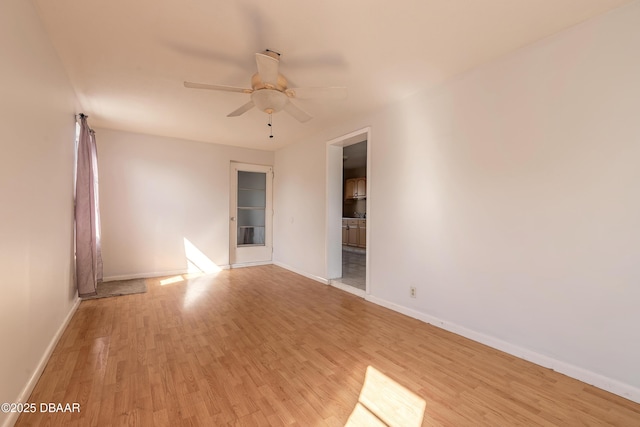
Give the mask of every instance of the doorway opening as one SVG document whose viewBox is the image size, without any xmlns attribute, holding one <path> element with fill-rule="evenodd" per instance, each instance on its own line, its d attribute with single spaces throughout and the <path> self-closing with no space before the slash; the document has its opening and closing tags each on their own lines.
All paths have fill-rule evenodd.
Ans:
<svg viewBox="0 0 640 427">
<path fill-rule="evenodd" d="M 366 179 L 371 175 L 370 160 L 370 128 L 365 128 L 327 142 L 327 271 L 330 284 L 349 292 L 363 297 L 370 293 L 369 286 L 370 198 L 370 179 Z"/>
</svg>

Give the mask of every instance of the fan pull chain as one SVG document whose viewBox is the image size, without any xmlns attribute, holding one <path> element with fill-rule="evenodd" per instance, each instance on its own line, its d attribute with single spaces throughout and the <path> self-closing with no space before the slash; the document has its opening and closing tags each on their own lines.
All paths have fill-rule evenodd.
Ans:
<svg viewBox="0 0 640 427">
<path fill-rule="evenodd" d="M 269 113 L 269 120 L 268 125 L 270 129 L 270 134 L 269 138 L 273 138 L 274 137 L 273 134 L 272 117 L 272 113 Z"/>
</svg>

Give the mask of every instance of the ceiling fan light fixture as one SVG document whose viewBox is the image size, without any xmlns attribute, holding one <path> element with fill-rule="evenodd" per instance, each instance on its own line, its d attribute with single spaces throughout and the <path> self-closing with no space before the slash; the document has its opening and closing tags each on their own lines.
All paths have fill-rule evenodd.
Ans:
<svg viewBox="0 0 640 427">
<path fill-rule="evenodd" d="M 269 113 L 274 113 L 282 110 L 288 102 L 288 97 L 283 93 L 277 90 L 271 89 L 262 89 L 254 91 L 251 95 L 251 98 L 256 107 L 260 110 Z"/>
<path fill-rule="evenodd" d="M 237 117 L 255 107 L 259 110 L 270 115 L 283 110 L 299 122 L 304 123 L 312 119 L 311 115 L 288 99 L 308 99 L 313 98 L 336 99 L 343 99 L 347 97 L 346 88 L 336 87 L 288 88 L 288 81 L 279 71 L 279 65 L 280 53 L 268 49 L 264 52 L 255 54 L 257 72 L 251 78 L 251 89 L 233 86 L 196 83 L 184 81 L 184 86 L 188 88 L 214 90 L 250 94 L 251 100 L 227 115 L 227 117 Z"/>
</svg>

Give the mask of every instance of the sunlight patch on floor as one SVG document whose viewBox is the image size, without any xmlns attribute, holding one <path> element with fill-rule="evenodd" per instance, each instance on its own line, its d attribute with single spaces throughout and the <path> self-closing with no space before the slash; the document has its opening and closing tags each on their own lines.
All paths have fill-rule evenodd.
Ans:
<svg viewBox="0 0 640 427">
<path fill-rule="evenodd" d="M 160 280 L 160 285 L 163 286 L 167 285 L 184 281 L 184 279 L 182 275 L 179 275 Z"/>
<path fill-rule="evenodd" d="M 222 269 L 210 259 L 189 240 L 184 237 L 184 245 L 188 271 L 183 277 L 190 279 L 187 283 L 187 288 L 184 299 L 183 306 L 186 309 L 193 305 L 206 291 L 211 282 L 207 280 L 201 280 L 198 278 L 204 276 L 217 275 Z"/>
<path fill-rule="evenodd" d="M 425 400 L 371 366 L 367 366 L 364 383 L 359 396 L 358 402 L 344 427 L 369 426 L 409 427 L 416 426 L 421 426 L 426 406 Z"/>
</svg>

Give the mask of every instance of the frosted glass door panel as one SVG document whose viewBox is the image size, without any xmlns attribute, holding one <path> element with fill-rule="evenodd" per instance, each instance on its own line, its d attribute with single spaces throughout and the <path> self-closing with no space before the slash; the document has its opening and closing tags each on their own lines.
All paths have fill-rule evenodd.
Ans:
<svg viewBox="0 0 640 427">
<path fill-rule="evenodd" d="M 251 189 L 257 189 L 266 190 L 266 174 L 261 172 L 238 171 L 238 188 Z"/>
<path fill-rule="evenodd" d="M 263 189 L 238 189 L 238 206 L 247 207 L 259 207 L 264 208 L 266 203 L 265 190 Z"/>
<path fill-rule="evenodd" d="M 260 209 L 242 209 L 238 208 L 238 226 L 241 227 L 253 226 L 264 227 L 265 225 L 265 215 L 264 208 Z"/>
<path fill-rule="evenodd" d="M 266 173 L 256 172 L 238 171 L 237 213 L 237 242 L 238 246 L 249 245 L 265 245 L 265 219 L 266 197 Z"/>
</svg>

